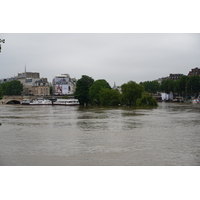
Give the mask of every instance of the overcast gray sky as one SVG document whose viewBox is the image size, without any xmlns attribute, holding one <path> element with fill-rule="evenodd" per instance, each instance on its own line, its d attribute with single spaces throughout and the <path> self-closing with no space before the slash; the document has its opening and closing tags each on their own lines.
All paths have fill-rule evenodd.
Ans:
<svg viewBox="0 0 200 200">
<path fill-rule="evenodd" d="M 4 39 L 7 41 L 2 45 L 2 51 L 0 54 L 0 65 L 1 69 L 0 78 L 5 78 L 17 75 L 17 73 L 24 72 L 25 66 L 28 72 L 40 72 L 41 77 L 47 77 L 50 82 L 55 75 L 67 73 L 72 77 L 79 79 L 83 75 L 88 75 L 95 79 L 105 79 L 112 87 L 115 81 L 118 86 L 131 80 L 138 83 L 142 81 L 153 80 L 167 76 L 171 73 L 181 73 L 187 75 L 191 68 L 200 67 L 200 34 L 180 34 L 176 33 L 172 34 L 169 33 L 165 34 L 154 33 L 149 34 L 145 33 L 141 34 L 137 33 L 93 33 L 89 34 L 85 33 L 63 33 L 59 34 L 53 33 L 45 33 L 41 34 L 37 33 L 29 33 L 19 34 L 12 33 L 8 34 L 0 34 L 0 39 Z"/>
</svg>

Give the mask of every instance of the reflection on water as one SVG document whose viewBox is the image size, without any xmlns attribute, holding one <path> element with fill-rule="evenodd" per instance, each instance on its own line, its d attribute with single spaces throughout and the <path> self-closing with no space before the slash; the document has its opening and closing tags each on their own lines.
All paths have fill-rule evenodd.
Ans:
<svg viewBox="0 0 200 200">
<path fill-rule="evenodd" d="M 3 123 L 0 127 L 0 165 L 101 165 L 200 165 L 200 142 L 199 121 L 200 105 L 167 103 L 160 103 L 158 108 L 154 109 L 136 109 L 125 107 L 81 107 L 41 106 L 2 105 L 0 108 L 0 123 Z"/>
</svg>

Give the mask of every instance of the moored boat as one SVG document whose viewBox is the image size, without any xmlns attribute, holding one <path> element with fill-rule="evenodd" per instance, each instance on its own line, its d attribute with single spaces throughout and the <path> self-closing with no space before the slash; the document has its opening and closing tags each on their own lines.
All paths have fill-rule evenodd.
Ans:
<svg viewBox="0 0 200 200">
<path fill-rule="evenodd" d="M 54 102 L 53 105 L 59 105 L 72 106 L 79 105 L 79 103 L 78 99 L 56 99 L 58 100 Z"/>
<path fill-rule="evenodd" d="M 30 105 L 50 105 L 53 103 L 51 101 L 47 99 L 43 99 L 39 98 L 40 99 L 35 99 L 30 102 Z"/>
<path fill-rule="evenodd" d="M 193 104 L 200 104 L 200 94 L 197 98 L 192 101 Z"/>
<path fill-rule="evenodd" d="M 26 99 L 23 99 L 22 103 L 21 101 L 21 105 L 29 105 L 31 101 Z"/>
<path fill-rule="evenodd" d="M 184 102 L 183 97 L 177 97 L 173 99 L 173 102 Z"/>
<path fill-rule="evenodd" d="M 20 103 L 23 105 L 59 105 L 72 106 L 79 105 L 79 103 L 78 99 L 55 99 L 51 100 L 47 99 L 36 99 L 32 100 L 24 100 Z"/>
</svg>

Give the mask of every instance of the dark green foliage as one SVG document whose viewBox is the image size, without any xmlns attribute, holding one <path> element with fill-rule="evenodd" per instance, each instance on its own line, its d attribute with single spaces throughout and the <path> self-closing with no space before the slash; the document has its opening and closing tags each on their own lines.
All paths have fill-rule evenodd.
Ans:
<svg viewBox="0 0 200 200">
<path fill-rule="evenodd" d="M 2 95 L 21 95 L 21 94 L 23 90 L 23 85 L 20 81 L 14 80 L 15 81 L 7 82 L 0 84 L 0 88 Z"/>
<path fill-rule="evenodd" d="M 89 94 L 90 102 L 94 105 L 100 105 L 100 93 L 101 89 L 106 88 L 111 89 L 110 85 L 109 84 L 106 80 L 102 79 L 98 79 L 100 80 L 96 80 L 92 85 L 89 90 Z"/>
<path fill-rule="evenodd" d="M 136 104 L 137 99 L 142 97 L 142 92 L 144 92 L 144 87 L 138 84 L 133 81 L 129 81 L 128 83 L 124 84 L 121 86 L 122 94 L 122 103 L 130 106 L 135 106 Z"/>
<path fill-rule="evenodd" d="M 160 83 L 159 85 L 158 81 L 144 81 L 146 82 L 142 82 L 139 84 L 143 86 L 145 91 L 149 93 L 158 93 L 156 92 L 160 91 Z"/>
<path fill-rule="evenodd" d="M 77 81 L 76 86 L 76 90 L 74 94 L 74 97 L 79 100 L 79 101 L 81 105 L 88 104 L 89 102 L 89 89 L 93 83 L 94 81 L 94 79 L 88 76 L 84 75 L 82 75 L 82 78 Z"/>
<path fill-rule="evenodd" d="M 53 93 L 53 88 L 54 87 L 50 86 L 50 95 L 54 94 Z"/>
<path fill-rule="evenodd" d="M 2 94 L 1 84 L 0 87 L 0 98 L 1 100 L 3 95 Z"/>
<path fill-rule="evenodd" d="M 169 94 L 170 92 L 174 92 L 175 86 L 175 81 L 172 80 L 172 79 L 169 79 L 162 81 L 161 86 L 161 91 L 165 92 Z"/>
<path fill-rule="evenodd" d="M 181 95 L 186 96 L 187 90 L 187 83 L 190 78 L 191 77 L 186 76 L 182 76 L 180 79 L 180 81 L 179 79 L 177 85 L 178 83 L 178 90 L 180 94 Z"/>
<path fill-rule="evenodd" d="M 196 76 L 191 76 L 187 81 L 187 87 L 186 85 L 187 93 L 197 96 L 200 91 L 200 76 L 194 75 Z"/>
<path fill-rule="evenodd" d="M 187 82 L 190 77 L 186 76 L 182 76 L 179 81 L 179 89 L 182 93 L 183 92 L 185 91 L 187 86 Z"/>
<path fill-rule="evenodd" d="M 116 106 L 120 104 L 120 95 L 118 91 L 116 90 L 111 89 L 107 88 L 102 88 L 99 93 L 100 99 L 100 105 L 107 106 Z"/>
<path fill-rule="evenodd" d="M 141 98 L 139 99 L 137 99 L 136 104 L 136 106 L 141 107 L 154 107 L 158 106 L 157 102 L 152 96 L 147 94 L 148 93 L 143 93 Z"/>
<path fill-rule="evenodd" d="M 198 95 L 198 94 L 200 91 L 200 76 L 194 75 L 196 76 L 183 76 L 179 79 L 181 80 L 174 81 L 170 79 L 163 81 L 161 85 L 161 89 L 163 92 L 170 93 L 170 91 L 172 92 L 176 92 L 177 94 L 181 96 L 194 95 Z"/>
<path fill-rule="evenodd" d="M 180 93 L 180 80 L 178 80 L 174 82 L 174 92 L 180 95 L 181 91 Z"/>
</svg>

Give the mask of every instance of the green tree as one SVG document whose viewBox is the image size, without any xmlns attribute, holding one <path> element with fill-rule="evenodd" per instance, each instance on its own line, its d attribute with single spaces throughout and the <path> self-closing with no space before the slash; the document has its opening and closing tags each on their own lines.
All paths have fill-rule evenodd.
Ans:
<svg viewBox="0 0 200 200">
<path fill-rule="evenodd" d="M 116 106 L 120 104 L 120 94 L 117 90 L 106 88 L 102 88 L 99 93 L 100 101 L 100 105 L 107 106 Z"/>
<path fill-rule="evenodd" d="M 139 99 L 137 99 L 136 104 L 138 107 L 154 107 L 158 106 L 157 102 L 152 96 L 145 92 L 141 95 L 143 96 Z"/>
<path fill-rule="evenodd" d="M 21 94 L 23 90 L 23 85 L 20 81 L 14 80 L 14 81 L 2 83 L 0 86 L 1 87 L 2 95 L 21 95 Z"/>
<path fill-rule="evenodd" d="M 53 88 L 54 87 L 50 86 L 50 95 L 53 95 Z"/>
<path fill-rule="evenodd" d="M 133 81 L 129 81 L 129 82 L 124 84 L 121 86 L 122 94 L 122 100 L 123 102 L 121 103 L 125 103 L 127 105 L 131 106 L 135 106 L 136 104 L 137 99 L 142 97 L 142 92 L 144 92 L 144 87 L 138 84 Z"/>
<path fill-rule="evenodd" d="M 174 89 L 175 84 L 174 86 L 174 81 L 172 79 L 168 79 L 163 81 L 162 81 L 161 85 L 161 89 L 164 93 L 165 92 L 169 94 L 170 92 L 174 92 L 175 87 Z"/>
<path fill-rule="evenodd" d="M 89 90 L 89 96 L 90 100 L 93 105 L 100 105 L 100 92 L 102 88 L 106 88 L 111 89 L 111 88 L 109 84 L 106 80 L 102 79 L 98 79 L 100 80 L 96 80 L 92 85 Z"/>
<path fill-rule="evenodd" d="M 191 94 L 192 95 L 198 96 L 197 95 L 199 94 L 200 90 L 200 76 L 195 75 L 190 77 L 189 78 L 187 81 L 187 92 Z"/>
<path fill-rule="evenodd" d="M 1 100 L 3 95 L 2 94 L 1 84 L 0 87 L 0 98 Z"/>
<path fill-rule="evenodd" d="M 139 84 L 143 86 L 145 91 L 149 93 L 155 93 L 159 91 L 160 91 L 160 83 L 159 85 L 158 81 L 144 81 L 146 82 L 142 82 Z"/>
<path fill-rule="evenodd" d="M 82 78 L 77 81 L 76 86 L 76 91 L 75 89 L 74 97 L 78 99 L 81 105 L 88 104 L 89 102 L 89 89 L 94 82 L 94 79 L 86 75 L 82 75 Z"/>
<path fill-rule="evenodd" d="M 181 92 L 180 91 L 180 80 L 176 80 L 174 83 L 174 92 L 178 93 L 179 96 Z"/>
<path fill-rule="evenodd" d="M 180 95 L 186 96 L 187 94 L 187 85 L 189 78 L 188 76 L 182 76 L 179 81 L 179 91 Z"/>
</svg>

